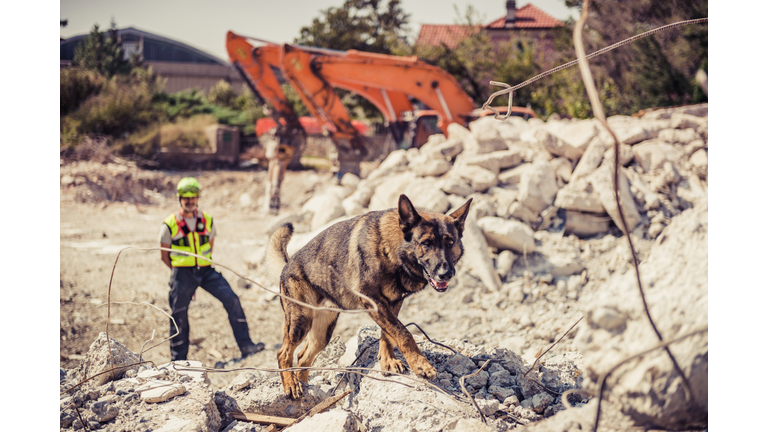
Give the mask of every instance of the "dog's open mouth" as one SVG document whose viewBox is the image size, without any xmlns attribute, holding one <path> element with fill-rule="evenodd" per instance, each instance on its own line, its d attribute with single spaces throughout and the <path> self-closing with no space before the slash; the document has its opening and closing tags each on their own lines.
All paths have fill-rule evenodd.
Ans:
<svg viewBox="0 0 768 432">
<path fill-rule="evenodd" d="M 442 292 L 446 291 L 448 286 L 448 282 L 447 281 L 439 282 L 432 278 L 429 278 L 429 282 L 432 287 L 438 292 Z"/>
</svg>

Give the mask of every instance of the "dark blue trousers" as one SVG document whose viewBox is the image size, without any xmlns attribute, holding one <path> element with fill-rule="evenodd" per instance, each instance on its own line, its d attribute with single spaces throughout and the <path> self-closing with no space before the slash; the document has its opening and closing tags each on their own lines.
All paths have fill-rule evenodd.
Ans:
<svg viewBox="0 0 768 432">
<path fill-rule="evenodd" d="M 211 266 L 202 267 L 173 267 L 169 284 L 171 288 L 169 295 L 169 304 L 172 311 L 171 315 L 173 318 L 170 323 L 170 335 L 175 334 L 174 320 L 179 329 L 179 334 L 171 339 L 171 360 L 186 360 L 189 347 L 189 332 L 188 307 L 197 288 L 202 288 L 221 301 L 228 314 L 230 324 L 239 347 L 251 343 L 245 315 L 240 303 L 239 299 L 223 276 Z"/>
</svg>

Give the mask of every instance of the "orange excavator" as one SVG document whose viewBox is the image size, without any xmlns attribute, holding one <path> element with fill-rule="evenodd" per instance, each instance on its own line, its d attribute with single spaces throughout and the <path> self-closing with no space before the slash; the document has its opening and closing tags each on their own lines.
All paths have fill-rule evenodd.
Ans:
<svg viewBox="0 0 768 432">
<path fill-rule="evenodd" d="M 359 175 L 359 163 L 372 150 L 370 142 L 353 125 L 350 116 L 334 89 L 339 88 L 353 92 L 365 98 L 380 110 L 396 142 L 402 143 L 408 135 L 409 140 L 404 147 L 421 146 L 431 133 L 441 132 L 447 136 L 447 126 L 452 123 L 466 124 L 480 114 L 471 99 L 452 76 L 440 68 L 429 64 L 417 58 L 368 53 L 353 50 L 340 51 L 285 44 L 278 44 L 238 35 L 230 31 L 227 35 L 226 44 L 230 60 L 254 93 L 271 107 L 270 113 L 277 126 L 273 140 L 267 144 L 268 172 L 268 210 L 275 213 L 280 209 L 279 190 L 286 169 L 297 148 L 302 146 L 307 134 L 280 86 L 280 77 L 293 87 L 312 116 L 325 125 L 337 150 L 339 177 L 348 171 Z M 431 109 L 419 111 L 412 121 L 406 121 L 407 115 L 415 113 L 414 98 Z M 264 45 L 254 46 L 249 40 L 259 41 Z M 528 108 L 526 114 L 536 117 Z M 437 127 L 429 128 L 430 123 Z"/>
</svg>

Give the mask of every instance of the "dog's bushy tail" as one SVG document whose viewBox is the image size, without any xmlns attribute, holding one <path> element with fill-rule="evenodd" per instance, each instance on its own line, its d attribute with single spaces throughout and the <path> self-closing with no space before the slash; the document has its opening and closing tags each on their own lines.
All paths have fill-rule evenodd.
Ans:
<svg viewBox="0 0 768 432">
<path fill-rule="evenodd" d="M 270 238 L 266 253 L 266 264 L 271 280 L 276 282 L 279 281 L 282 271 L 288 260 L 287 245 L 293 235 L 294 229 L 292 223 L 286 223 L 277 229 Z"/>
</svg>

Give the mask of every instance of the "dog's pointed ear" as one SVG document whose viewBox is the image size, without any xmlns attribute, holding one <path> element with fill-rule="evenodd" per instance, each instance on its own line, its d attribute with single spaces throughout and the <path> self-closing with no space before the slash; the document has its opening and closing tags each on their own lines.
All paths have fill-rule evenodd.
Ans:
<svg viewBox="0 0 768 432">
<path fill-rule="evenodd" d="M 409 199 L 403 194 L 401 194 L 398 203 L 398 210 L 401 230 L 402 229 L 404 233 L 409 231 L 421 221 L 421 217 Z"/>
<path fill-rule="evenodd" d="M 470 198 L 467 202 L 458 209 L 451 214 L 449 216 L 455 219 L 454 223 L 460 235 L 463 234 L 465 221 L 469 212 L 470 205 L 473 199 L 474 198 Z"/>
</svg>

